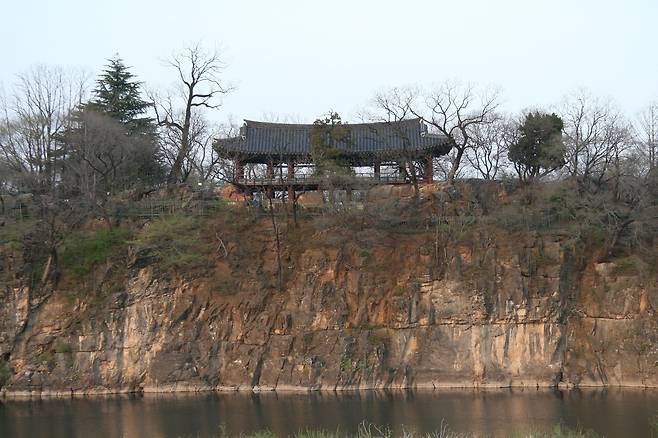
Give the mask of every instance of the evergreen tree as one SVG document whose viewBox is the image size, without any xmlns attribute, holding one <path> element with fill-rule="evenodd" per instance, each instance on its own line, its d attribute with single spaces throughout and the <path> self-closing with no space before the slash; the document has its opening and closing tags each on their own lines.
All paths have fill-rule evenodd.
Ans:
<svg viewBox="0 0 658 438">
<path fill-rule="evenodd" d="M 82 188 L 86 179 L 90 179 L 84 172 L 96 173 L 92 181 L 97 181 L 92 192 L 106 193 L 132 186 L 144 184 L 149 185 L 159 183 L 164 176 L 164 170 L 158 158 L 158 147 L 156 126 L 152 118 L 146 117 L 145 112 L 151 105 L 141 98 L 140 83 L 130 71 L 121 58 L 116 55 L 109 63 L 97 81 L 92 100 L 82 105 L 72 113 L 73 126 L 62 135 L 69 147 L 69 161 L 79 173 L 70 177 L 78 180 L 75 184 Z"/>
<path fill-rule="evenodd" d="M 527 114 L 524 122 L 519 128 L 519 140 L 510 146 L 508 157 L 514 165 L 520 179 L 525 182 L 531 181 L 564 166 L 565 146 L 562 138 L 563 120 L 555 114 L 535 112 Z"/>
<path fill-rule="evenodd" d="M 107 115 L 125 125 L 130 133 L 153 134 L 155 130 L 153 119 L 142 116 L 151 105 L 141 98 L 140 83 L 130 71 L 118 55 L 111 59 L 96 83 L 94 91 L 94 99 L 85 105 L 86 109 Z"/>
<path fill-rule="evenodd" d="M 328 172 L 335 173 L 345 173 L 345 169 L 349 169 L 349 161 L 347 156 L 336 146 L 340 145 L 347 146 L 350 142 L 350 134 L 349 125 L 343 124 L 339 114 L 335 112 L 329 112 L 325 118 L 316 120 L 309 134 L 309 138 L 311 147 L 311 153 L 316 172 L 320 174 Z"/>
</svg>

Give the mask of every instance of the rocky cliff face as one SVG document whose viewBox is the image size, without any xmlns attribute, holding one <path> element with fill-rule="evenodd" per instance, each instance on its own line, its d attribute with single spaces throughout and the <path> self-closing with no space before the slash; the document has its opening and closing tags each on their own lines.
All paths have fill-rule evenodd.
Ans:
<svg viewBox="0 0 658 438">
<path fill-rule="evenodd" d="M 343 241 L 318 243 L 327 232 L 311 231 L 302 238 L 283 238 L 283 264 L 285 281 L 280 291 L 276 284 L 277 269 L 274 240 L 265 233 L 250 235 L 257 248 L 255 256 L 232 263 L 220 254 L 204 272 L 164 272 L 144 254 L 131 254 L 118 276 L 100 272 L 83 282 L 62 279 L 56 284 L 31 285 L 19 279 L 6 280 L 0 291 L 0 354 L 5 362 L 5 391 L 9 394 L 36 392 L 92 392 L 233 389 L 315 389 L 589 385 L 658 386 L 658 322 L 652 306 L 658 303 L 657 279 L 628 272 L 613 263 L 598 263 L 573 239 L 557 233 L 474 232 L 454 246 L 438 244 L 438 233 L 430 229 L 412 234 L 370 236 L 366 229 Z M 19 271 L 18 255 L 5 252 L 4 272 Z M 238 251 L 239 241 L 227 243 L 228 253 Z"/>
</svg>

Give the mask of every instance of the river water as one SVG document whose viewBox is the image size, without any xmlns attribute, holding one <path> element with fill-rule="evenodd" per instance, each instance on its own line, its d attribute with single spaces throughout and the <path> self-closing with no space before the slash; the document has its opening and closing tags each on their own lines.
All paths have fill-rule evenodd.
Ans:
<svg viewBox="0 0 658 438">
<path fill-rule="evenodd" d="M 8 400 L 0 402 L 0 437 L 61 438 L 119 437 L 132 438 L 157 437 L 218 437 L 221 424 L 234 435 L 268 429 L 281 437 L 309 428 L 352 433 L 365 421 L 400 432 L 404 429 L 422 433 L 438 430 L 443 422 L 448 424 L 451 430 L 481 436 L 508 436 L 514 433 L 549 428 L 558 423 L 592 430 L 606 437 L 651 437 L 650 421 L 658 414 L 658 390 L 612 389 L 559 391 L 515 390 L 399 392 L 381 392 L 288 394 L 274 393 L 221 393 L 217 394 L 120 396 L 68 399 Z"/>
</svg>

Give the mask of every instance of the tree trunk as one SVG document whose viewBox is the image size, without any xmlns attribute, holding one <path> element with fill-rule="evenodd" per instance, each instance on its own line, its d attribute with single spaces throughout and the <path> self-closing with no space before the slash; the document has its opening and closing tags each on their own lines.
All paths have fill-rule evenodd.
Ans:
<svg viewBox="0 0 658 438">
<path fill-rule="evenodd" d="M 460 165 L 460 163 L 464 153 L 464 148 L 462 147 L 457 149 L 458 151 L 456 155 L 451 164 L 451 167 L 447 176 L 447 181 L 449 185 L 453 184 L 458 170 Z"/>
<path fill-rule="evenodd" d="M 272 223 L 275 236 L 275 244 L 277 260 L 278 274 L 278 288 L 280 292 L 282 291 L 283 281 L 282 277 L 283 275 L 282 271 L 281 252 L 280 243 L 279 232 L 273 208 L 272 198 L 268 196 L 270 213 L 270 218 Z"/>
<path fill-rule="evenodd" d="M 168 178 L 168 184 L 175 184 L 180 182 L 181 178 L 183 162 L 189 151 L 189 137 L 191 121 L 191 116 L 194 91 L 194 86 L 188 86 L 188 97 L 185 112 L 185 117 L 181 132 L 181 147 L 177 155 Z"/>
</svg>

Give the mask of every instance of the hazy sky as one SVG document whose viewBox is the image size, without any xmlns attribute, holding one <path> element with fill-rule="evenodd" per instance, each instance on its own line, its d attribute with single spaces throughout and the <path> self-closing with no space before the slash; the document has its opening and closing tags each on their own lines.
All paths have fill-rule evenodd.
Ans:
<svg viewBox="0 0 658 438">
<path fill-rule="evenodd" d="M 222 46 L 228 66 L 224 76 L 237 87 L 213 118 L 258 119 L 268 112 L 308 122 L 332 108 L 351 121 L 377 90 L 396 85 L 436 83 L 446 79 L 458 79 L 501 87 L 506 110 L 557 103 L 567 93 L 579 87 L 589 87 L 595 94 L 613 97 L 625 111 L 633 113 L 658 95 L 658 0 L 551 0 L 353 1 L 157 0 L 0 0 L 3 21 L 0 31 L 2 45 L 0 79 L 8 91 L 17 73 L 36 63 L 82 67 L 96 74 L 111 55 L 119 53 L 149 88 L 168 87 L 174 80 L 173 72 L 163 66 L 161 60 L 190 42 L 201 40 L 208 46 Z"/>
</svg>

